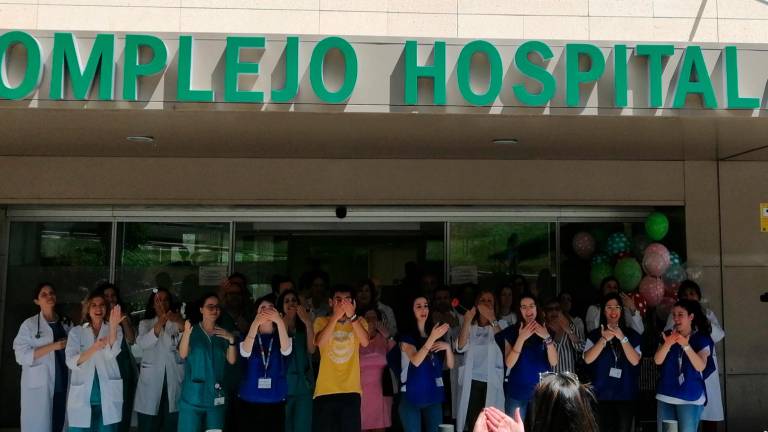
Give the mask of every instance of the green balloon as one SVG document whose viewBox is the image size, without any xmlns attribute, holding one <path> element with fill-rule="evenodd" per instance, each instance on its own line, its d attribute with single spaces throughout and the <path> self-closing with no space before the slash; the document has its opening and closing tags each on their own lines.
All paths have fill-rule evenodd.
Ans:
<svg viewBox="0 0 768 432">
<path fill-rule="evenodd" d="M 613 270 L 610 264 L 606 262 L 600 262 L 592 265 L 590 276 L 593 287 L 598 287 L 604 278 L 612 276 Z"/>
<path fill-rule="evenodd" d="M 617 263 L 614 269 L 614 273 L 616 278 L 619 282 L 620 289 L 625 292 L 631 292 L 637 287 L 641 280 L 643 272 L 640 265 L 636 259 L 632 258 L 622 258 Z"/>
<path fill-rule="evenodd" d="M 663 213 L 657 212 L 653 212 L 646 218 L 645 225 L 646 232 L 649 238 L 655 241 L 658 241 L 665 237 L 668 232 L 669 226 L 669 222 L 667 218 Z"/>
</svg>

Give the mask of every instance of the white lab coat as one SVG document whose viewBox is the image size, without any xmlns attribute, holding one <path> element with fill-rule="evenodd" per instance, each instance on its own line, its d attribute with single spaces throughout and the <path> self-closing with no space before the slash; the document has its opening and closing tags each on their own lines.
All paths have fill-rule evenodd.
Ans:
<svg viewBox="0 0 768 432">
<path fill-rule="evenodd" d="M 94 376 L 94 370 L 98 374 L 101 396 L 101 409 L 104 425 L 120 422 L 122 417 L 123 391 L 123 384 L 116 358 L 120 352 L 123 337 L 122 331 L 118 326 L 117 339 L 112 346 L 108 346 L 97 352 L 87 361 L 79 365 L 77 363 L 81 354 L 91 347 L 96 339 L 90 326 L 84 324 L 73 328 L 69 334 L 66 349 L 66 362 L 71 371 L 69 392 L 67 399 L 67 413 L 69 426 L 78 427 L 91 427 L 91 410 L 90 399 Z M 109 324 L 105 321 L 101 327 L 98 338 L 109 338 Z"/>
<path fill-rule="evenodd" d="M 180 339 L 179 326 L 173 322 L 167 322 L 159 336 L 155 335 L 154 328 L 158 318 L 154 318 L 142 320 L 139 325 L 139 333 L 136 341 L 143 351 L 139 379 L 134 404 L 134 408 L 136 412 L 148 415 L 158 415 L 159 408 L 162 395 L 163 382 L 165 377 L 167 388 L 169 412 L 178 412 L 177 404 L 180 396 L 181 385 L 184 377 L 184 361 L 178 356 L 177 344 Z"/>
<path fill-rule="evenodd" d="M 456 351 L 463 354 L 463 364 L 458 366 L 458 409 L 456 413 L 456 432 L 462 432 L 465 426 L 468 408 L 473 372 L 474 358 L 477 352 L 471 349 L 474 341 L 473 336 L 479 327 L 474 324 L 470 327 L 470 335 L 466 345 L 461 350 L 458 346 L 458 336 L 456 340 Z M 487 375 L 487 389 L 485 407 L 493 406 L 503 411 L 505 400 L 503 390 L 504 368 L 503 354 L 492 334 L 490 342 L 487 346 L 487 350 L 480 355 L 486 355 Z M 506 325 L 506 321 L 498 321 L 502 330 Z M 469 425 L 470 431 L 473 425 Z"/>
<path fill-rule="evenodd" d="M 38 359 L 34 360 L 34 352 L 36 348 L 54 342 L 53 330 L 41 313 L 25 320 L 21 325 L 18 333 L 13 342 L 13 347 L 17 363 L 22 366 L 21 385 L 21 431 L 50 432 L 52 415 L 55 378 L 55 352 L 53 351 Z M 65 331 L 69 331 L 69 325 L 64 325 Z M 39 330 L 40 338 L 36 337 Z"/>
<path fill-rule="evenodd" d="M 633 315 L 627 308 L 623 308 L 626 325 L 636 331 L 641 336 L 644 332 L 644 328 L 643 319 L 640 313 L 636 310 Z M 586 323 L 587 334 L 600 327 L 601 312 L 599 306 L 595 305 L 590 305 L 586 314 Z"/>
</svg>

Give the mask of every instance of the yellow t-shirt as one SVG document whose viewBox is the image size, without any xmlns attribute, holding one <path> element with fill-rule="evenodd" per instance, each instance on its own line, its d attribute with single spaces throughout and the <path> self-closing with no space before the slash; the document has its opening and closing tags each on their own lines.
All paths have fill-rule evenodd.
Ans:
<svg viewBox="0 0 768 432">
<path fill-rule="evenodd" d="M 351 323 L 347 321 L 335 325 L 334 331 L 330 340 L 324 347 L 320 347 L 320 367 L 315 389 L 314 397 L 333 394 L 348 393 L 361 393 L 359 351 L 359 340 L 355 334 Z M 314 322 L 313 327 L 316 334 L 324 328 L 329 321 L 329 317 L 319 317 Z M 361 326 L 367 329 L 367 323 L 364 319 L 360 319 Z"/>
</svg>

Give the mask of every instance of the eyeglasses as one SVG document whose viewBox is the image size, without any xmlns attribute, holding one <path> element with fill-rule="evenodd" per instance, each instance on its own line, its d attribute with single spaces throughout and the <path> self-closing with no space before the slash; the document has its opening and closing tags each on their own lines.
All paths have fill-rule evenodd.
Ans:
<svg viewBox="0 0 768 432">
<path fill-rule="evenodd" d="M 217 304 L 213 305 L 205 305 L 204 308 L 209 311 L 214 312 L 212 311 L 217 311 L 221 309 L 221 306 Z"/>
<path fill-rule="evenodd" d="M 620 311 L 622 310 L 622 306 L 605 306 L 605 309 L 608 311 Z"/>
</svg>

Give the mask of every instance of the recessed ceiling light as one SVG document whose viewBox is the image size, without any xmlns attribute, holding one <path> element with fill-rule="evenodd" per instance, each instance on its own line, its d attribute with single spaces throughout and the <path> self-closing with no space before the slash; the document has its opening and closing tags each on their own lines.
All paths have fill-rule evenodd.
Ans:
<svg viewBox="0 0 768 432">
<path fill-rule="evenodd" d="M 516 138 L 506 138 L 502 139 L 495 139 L 492 141 L 494 145 L 495 144 L 507 145 L 514 144 L 518 144 L 519 140 Z"/>
<path fill-rule="evenodd" d="M 126 137 L 127 140 L 132 142 L 143 143 L 153 143 L 155 139 L 153 136 L 147 136 L 130 136 Z"/>
</svg>

